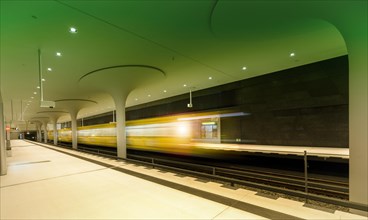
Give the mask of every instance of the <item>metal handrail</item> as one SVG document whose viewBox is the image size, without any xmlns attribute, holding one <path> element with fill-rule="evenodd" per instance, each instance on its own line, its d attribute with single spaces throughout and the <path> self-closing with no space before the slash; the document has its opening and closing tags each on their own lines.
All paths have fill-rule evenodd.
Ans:
<svg viewBox="0 0 368 220">
<path fill-rule="evenodd" d="M 159 167 L 167 169 L 174 170 L 181 172 L 188 173 L 213 179 L 214 178 L 221 181 L 230 182 L 232 185 L 235 184 L 243 185 L 262 189 L 280 193 L 286 194 L 303 198 L 308 199 L 319 201 L 327 203 L 346 207 L 363 211 L 368 211 L 368 205 L 350 201 L 328 197 L 326 196 L 316 195 L 303 192 L 286 189 L 252 182 L 226 177 L 215 175 L 217 167 L 212 167 L 214 172 L 210 174 L 189 170 L 159 164 L 155 163 L 142 161 L 131 159 L 127 159 L 119 158 L 119 160 L 130 161 L 141 163 L 148 165 L 152 165 L 155 167 Z M 184 162 L 170 161 L 172 163 L 182 163 Z M 150 157 L 137 156 L 139 157 L 148 159 Z M 163 159 L 155 159 L 156 162 Z M 207 168 L 211 166 L 202 165 Z M 203 166 L 197 164 L 193 166 Z M 188 163 L 187 163 L 189 165 L 193 165 Z"/>
</svg>

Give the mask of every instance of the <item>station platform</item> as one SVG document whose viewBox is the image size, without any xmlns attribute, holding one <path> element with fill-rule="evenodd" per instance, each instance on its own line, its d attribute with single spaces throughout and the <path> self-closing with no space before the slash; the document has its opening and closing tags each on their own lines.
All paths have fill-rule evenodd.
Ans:
<svg viewBox="0 0 368 220">
<path fill-rule="evenodd" d="M 12 156 L 8 158 L 8 174 L 0 177 L 0 201 L 1 219 L 368 219 L 365 217 L 337 210 L 331 212 L 323 211 L 304 206 L 304 203 L 283 198 L 268 198 L 248 189 L 227 187 L 219 183 L 202 180 L 128 162 L 110 159 L 44 144 L 19 140 L 11 140 L 12 150 Z"/>
</svg>

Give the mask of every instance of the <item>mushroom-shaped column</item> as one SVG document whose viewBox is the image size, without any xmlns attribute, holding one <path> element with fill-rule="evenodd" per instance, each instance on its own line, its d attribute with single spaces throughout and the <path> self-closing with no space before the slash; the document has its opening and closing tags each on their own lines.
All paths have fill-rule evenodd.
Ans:
<svg viewBox="0 0 368 220">
<path fill-rule="evenodd" d="M 116 111 L 116 127 L 117 149 L 117 156 L 121 158 L 126 158 L 126 145 L 125 122 L 125 105 L 127 97 L 131 91 L 140 86 L 150 83 L 155 80 L 164 78 L 165 74 L 161 69 L 152 66 L 142 65 L 121 65 L 119 66 L 115 66 L 98 69 L 88 73 L 81 77 L 79 81 L 79 84 L 86 87 L 109 93 L 112 97 L 115 103 Z"/>
<path fill-rule="evenodd" d="M 39 135 L 38 136 L 38 141 L 41 142 L 42 142 L 42 138 L 41 131 L 42 126 L 43 126 L 44 134 L 44 143 L 47 143 L 47 124 L 49 120 L 49 118 L 47 117 L 35 117 L 31 119 L 37 122 L 36 123 L 36 124 Z"/>
<path fill-rule="evenodd" d="M 77 149 L 77 117 L 78 113 L 82 108 L 89 107 L 89 106 L 97 104 L 97 102 L 91 100 L 81 99 L 65 99 L 61 100 L 56 100 L 57 106 L 63 109 L 65 109 L 69 112 L 71 117 L 72 131 L 72 145 L 73 149 Z"/>
<path fill-rule="evenodd" d="M 35 124 L 36 128 L 36 136 L 37 134 L 36 139 L 37 142 L 41 142 L 42 138 L 41 140 L 42 136 L 41 138 L 41 122 L 37 120 L 33 119 L 30 120 L 31 123 Z"/>
<path fill-rule="evenodd" d="M 63 115 L 68 114 L 68 112 L 64 111 L 43 111 L 36 113 L 38 114 L 45 115 L 49 117 L 53 124 L 53 139 L 54 145 L 57 145 L 58 141 L 57 124 L 57 120 Z"/>
</svg>

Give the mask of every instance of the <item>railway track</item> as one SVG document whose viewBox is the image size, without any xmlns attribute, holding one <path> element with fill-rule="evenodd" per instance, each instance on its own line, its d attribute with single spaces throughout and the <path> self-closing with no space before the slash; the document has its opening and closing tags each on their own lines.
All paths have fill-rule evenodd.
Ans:
<svg viewBox="0 0 368 220">
<path fill-rule="evenodd" d="M 349 192 L 348 183 L 346 182 L 317 178 L 309 178 L 306 185 L 305 178 L 302 174 L 298 175 L 285 173 L 267 171 L 260 169 L 252 169 L 232 166 L 224 167 L 215 166 L 212 164 L 195 164 L 192 162 L 181 162 L 163 157 L 157 158 L 159 157 L 136 155 L 132 154 L 128 154 L 128 159 L 156 167 L 161 167 L 169 170 L 173 170 L 188 174 L 201 175 L 207 178 L 216 180 L 228 181 L 232 184 L 238 180 L 244 183 L 252 183 L 287 189 L 303 192 L 346 200 L 349 198 Z M 116 151 L 82 146 L 78 146 L 79 150 L 108 157 L 116 157 Z"/>
<path fill-rule="evenodd" d="M 118 158 L 115 151 L 106 151 L 106 148 L 85 148 L 85 146 L 78 146 L 78 151 L 80 151 L 119 160 L 123 160 L 137 164 L 148 166 L 162 170 L 175 172 L 179 174 L 183 174 L 208 181 L 218 181 L 222 183 L 230 183 L 233 187 L 234 185 L 250 187 L 256 189 L 279 193 L 286 195 L 304 199 L 307 203 L 311 200 L 363 211 L 368 211 L 368 206 L 365 204 L 354 202 L 348 200 L 348 186 L 346 178 L 342 178 L 343 181 L 339 181 L 317 178 L 308 178 L 307 185 L 300 175 L 292 175 L 288 173 L 269 172 L 269 170 L 263 170 L 228 167 L 220 167 L 196 164 L 186 162 L 179 162 L 171 157 L 165 159 L 132 154 L 128 152 L 128 158 L 124 159 Z M 59 146 L 66 148 L 72 148 L 69 146 Z M 333 176 L 339 179 L 339 176 Z"/>
<path fill-rule="evenodd" d="M 176 168 L 181 169 L 182 172 L 189 171 L 189 172 L 194 171 L 200 173 L 209 174 L 209 178 L 224 180 L 223 177 L 228 179 L 231 184 L 232 180 L 238 180 L 247 182 L 260 184 L 283 188 L 304 192 L 306 191 L 305 179 L 301 176 L 269 172 L 257 170 L 241 169 L 237 168 L 237 169 L 204 165 L 199 165 L 191 163 L 181 162 L 155 158 L 150 158 L 134 155 L 128 155 L 128 158 L 136 160 L 150 163 L 156 166 L 162 165 L 169 169 L 172 168 Z M 340 181 L 336 181 L 313 178 L 308 178 L 307 185 L 307 192 L 318 195 L 328 196 L 341 199 L 348 200 L 349 192 L 348 184 Z"/>
<path fill-rule="evenodd" d="M 289 189 L 301 191 L 306 191 L 305 179 L 298 176 L 282 174 L 278 173 L 271 173 L 253 170 L 252 171 L 246 170 L 232 170 L 225 168 L 217 168 L 216 173 L 217 175 L 249 181 L 278 187 L 283 187 Z M 308 192 L 320 195 L 330 196 L 347 200 L 349 195 L 348 192 L 349 192 L 348 185 L 344 183 L 312 178 L 308 178 L 307 184 L 307 188 Z"/>
</svg>

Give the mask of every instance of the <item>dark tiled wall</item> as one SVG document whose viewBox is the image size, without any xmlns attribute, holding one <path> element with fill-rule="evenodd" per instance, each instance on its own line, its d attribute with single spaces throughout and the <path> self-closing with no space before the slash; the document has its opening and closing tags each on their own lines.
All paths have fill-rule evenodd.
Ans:
<svg viewBox="0 0 368 220">
<path fill-rule="evenodd" d="M 348 147 L 348 60 L 347 56 L 340 57 L 265 75 L 203 90 L 194 92 L 193 97 L 194 107 L 190 109 L 186 107 L 189 98 L 187 94 L 128 108 L 127 113 L 127 120 L 195 111 L 226 108 L 235 108 L 250 114 L 239 118 L 222 118 L 221 123 L 221 130 L 223 142 L 234 142 L 238 138 L 244 143 L 248 143 L 272 145 L 292 145 L 338 147 Z"/>
</svg>

